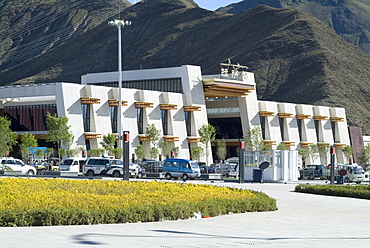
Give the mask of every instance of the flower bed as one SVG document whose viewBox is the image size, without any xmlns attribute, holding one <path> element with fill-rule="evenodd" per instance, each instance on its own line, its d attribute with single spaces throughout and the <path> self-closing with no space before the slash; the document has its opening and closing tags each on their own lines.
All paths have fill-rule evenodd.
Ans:
<svg viewBox="0 0 370 248">
<path fill-rule="evenodd" d="M 368 185 L 313 185 L 305 185 L 301 184 L 303 185 L 298 185 L 295 187 L 295 191 L 298 192 L 317 194 L 334 196 L 351 197 L 365 199 L 370 199 L 370 186 Z"/>
<path fill-rule="evenodd" d="M 277 209 L 276 200 L 269 197 L 263 193 L 231 188 L 219 187 L 208 185 L 185 184 L 153 181 L 149 182 L 89 180 L 43 179 L 9 178 L 0 178 L 0 226 L 34 226 L 57 225 L 76 225 L 108 223 L 145 222 L 167 220 L 186 219 L 193 216 L 195 212 L 199 212 L 204 216 L 215 216 L 230 213 L 239 213 L 251 211 L 272 211 Z"/>
</svg>

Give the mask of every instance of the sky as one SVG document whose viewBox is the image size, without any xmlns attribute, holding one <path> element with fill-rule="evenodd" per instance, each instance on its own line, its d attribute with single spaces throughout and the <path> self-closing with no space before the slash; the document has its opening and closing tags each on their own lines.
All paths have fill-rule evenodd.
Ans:
<svg viewBox="0 0 370 248">
<path fill-rule="evenodd" d="M 223 7 L 228 5 L 232 3 L 237 3 L 243 1 L 241 0 L 192 0 L 195 2 L 202 8 L 210 10 L 215 10 L 219 8 L 219 7 Z M 130 2 L 134 4 L 140 1 L 138 0 L 129 0 Z"/>
<path fill-rule="evenodd" d="M 219 7 L 223 7 L 233 3 L 237 3 L 243 1 L 241 0 L 194 0 L 199 6 L 205 9 L 211 10 L 215 10 L 219 8 Z"/>
</svg>

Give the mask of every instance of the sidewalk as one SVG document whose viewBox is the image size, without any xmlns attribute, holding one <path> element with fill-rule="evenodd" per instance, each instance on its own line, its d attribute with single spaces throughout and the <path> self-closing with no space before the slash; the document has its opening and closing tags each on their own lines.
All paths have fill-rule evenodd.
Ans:
<svg viewBox="0 0 370 248">
<path fill-rule="evenodd" d="M 243 184 L 219 182 L 203 182 L 199 181 L 196 183 L 211 183 L 218 186 L 237 187 L 265 192 L 277 200 L 279 210 L 272 212 L 257 212 L 241 214 L 235 214 L 210 218 L 148 223 L 135 223 L 87 226 L 28 227 L 8 228 L 0 228 L 1 247 L 86 247 L 90 246 L 101 247 L 159 247 L 163 248 L 198 247 L 299 247 L 368 247 L 370 243 L 370 200 L 313 195 L 293 192 L 296 184 L 270 183 L 247 183 Z"/>
</svg>

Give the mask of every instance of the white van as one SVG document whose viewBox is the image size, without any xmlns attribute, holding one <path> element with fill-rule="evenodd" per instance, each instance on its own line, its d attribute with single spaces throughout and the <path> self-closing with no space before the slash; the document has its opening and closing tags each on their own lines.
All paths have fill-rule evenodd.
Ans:
<svg viewBox="0 0 370 248">
<path fill-rule="evenodd" d="M 83 173 L 83 166 L 85 162 L 86 159 L 84 158 L 66 158 L 61 162 L 60 167 L 61 174 L 65 174 L 65 172 L 72 173 L 77 173 L 78 175 L 82 175 Z"/>
<path fill-rule="evenodd" d="M 13 174 L 20 175 L 26 175 L 31 176 L 36 175 L 37 171 L 35 167 L 26 164 L 22 161 L 18 159 L 16 159 L 12 157 L 2 157 L 0 163 L 0 169 L 3 170 L 5 175 L 15 175 Z"/>
</svg>

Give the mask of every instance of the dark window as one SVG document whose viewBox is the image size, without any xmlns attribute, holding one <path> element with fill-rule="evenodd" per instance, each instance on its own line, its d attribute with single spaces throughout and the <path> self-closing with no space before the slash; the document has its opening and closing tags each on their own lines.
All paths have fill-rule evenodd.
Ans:
<svg viewBox="0 0 370 248">
<path fill-rule="evenodd" d="M 4 116 L 8 117 L 11 121 L 11 126 L 10 128 L 14 131 L 43 131 L 47 130 L 46 119 L 47 113 L 53 115 L 57 114 L 56 104 L 49 104 L 47 105 L 38 105 L 16 106 L 8 106 L 4 107 Z"/>
<path fill-rule="evenodd" d="M 314 121 L 316 134 L 317 139 L 318 143 L 320 141 L 319 128 L 320 121 L 316 120 Z"/>
<path fill-rule="evenodd" d="M 285 141 L 285 134 L 284 130 L 285 132 L 284 126 L 285 122 L 285 118 L 279 118 L 279 122 L 281 135 L 282 141 Z"/>
<path fill-rule="evenodd" d="M 82 114 L 83 120 L 84 132 L 90 132 L 90 104 L 81 104 L 82 108 Z"/>
<path fill-rule="evenodd" d="M 242 127 L 240 118 L 238 117 L 233 117 L 231 118 L 212 118 L 208 119 L 208 121 L 211 125 L 215 127 L 216 131 L 216 139 L 223 139 L 221 138 L 228 139 L 238 139 L 242 137 L 243 137 Z"/>
<path fill-rule="evenodd" d="M 183 93 L 181 78 L 165 78 L 163 79 L 152 79 L 148 80 L 128 81 L 123 81 L 122 83 L 122 87 L 124 88 L 128 88 L 144 90 L 151 90 L 165 92 L 170 92 Z M 118 82 L 110 82 L 108 83 L 98 83 L 94 85 L 97 85 L 111 87 L 118 87 Z"/>
<path fill-rule="evenodd" d="M 185 122 L 186 126 L 187 136 L 191 136 L 192 135 L 191 130 L 192 114 L 192 112 L 185 111 L 184 114 L 185 112 Z"/>
<path fill-rule="evenodd" d="M 302 141 L 302 136 L 303 138 L 302 133 L 302 123 L 303 125 L 302 119 L 297 119 L 297 123 L 299 135 L 300 141 Z"/>
<path fill-rule="evenodd" d="M 333 137 L 334 142 L 336 143 L 336 133 L 335 135 L 336 131 L 336 122 L 331 122 L 332 131 Z"/>
<path fill-rule="evenodd" d="M 168 119 L 169 111 L 167 110 L 161 110 L 162 127 L 163 129 L 163 135 L 168 135 L 168 121 L 169 117 Z"/>
<path fill-rule="evenodd" d="M 137 118 L 138 132 L 139 134 L 143 134 L 144 133 L 143 122 L 143 109 L 141 108 L 137 108 L 136 110 L 137 114 Z"/>
<path fill-rule="evenodd" d="M 118 111 L 118 107 L 116 106 L 111 106 L 109 107 L 110 111 L 110 117 L 111 121 L 112 133 L 118 133 L 117 122 L 118 117 L 117 115 Z"/>
<path fill-rule="evenodd" d="M 263 139 L 266 139 L 265 133 L 266 121 L 266 117 L 261 116 L 260 119 L 261 127 L 262 135 Z"/>
<path fill-rule="evenodd" d="M 90 144 L 89 139 L 85 139 L 86 150 L 90 150 Z"/>
</svg>

